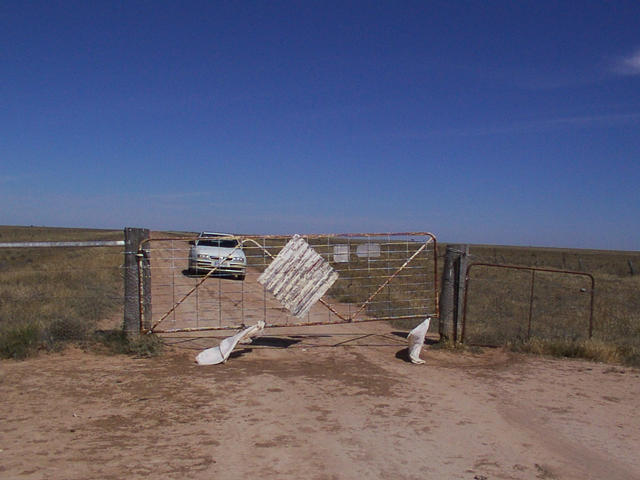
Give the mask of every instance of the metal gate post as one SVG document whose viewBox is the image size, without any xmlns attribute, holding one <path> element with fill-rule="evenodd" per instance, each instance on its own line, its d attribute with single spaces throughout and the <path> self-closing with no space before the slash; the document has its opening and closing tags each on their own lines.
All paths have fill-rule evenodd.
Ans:
<svg viewBox="0 0 640 480">
<path fill-rule="evenodd" d="M 136 336 L 140 334 L 144 326 L 140 323 L 143 318 L 150 320 L 151 306 L 151 283 L 148 254 L 143 261 L 143 268 L 139 270 L 138 261 L 138 255 L 143 253 L 138 251 L 141 243 L 150 238 L 150 230 L 126 227 L 124 231 L 125 242 L 124 277 L 124 331 L 129 336 Z"/>
<path fill-rule="evenodd" d="M 469 244 L 459 245 L 458 257 L 456 263 L 456 270 L 457 276 L 455 292 L 456 305 L 455 312 L 456 341 L 462 341 L 463 337 L 462 331 L 463 327 L 462 317 L 463 317 L 467 270 L 469 261 Z"/>
</svg>

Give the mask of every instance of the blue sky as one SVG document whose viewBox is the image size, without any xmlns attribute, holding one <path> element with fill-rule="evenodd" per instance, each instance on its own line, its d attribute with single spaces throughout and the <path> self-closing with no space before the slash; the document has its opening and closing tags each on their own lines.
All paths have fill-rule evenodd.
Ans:
<svg viewBox="0 0 640 480">
<path fill-rule="evenodd" d="M 0 224 L 120 228 L 127 226 L 196 231 L 204 229 L 245 233 L 280 233 L 433 231 L 441 241 L 640 250 L 640 2 L 551 2 L 537 1 L 297 2 L 53 2 L 2 1 L 0 11 Z"/>
</svg>

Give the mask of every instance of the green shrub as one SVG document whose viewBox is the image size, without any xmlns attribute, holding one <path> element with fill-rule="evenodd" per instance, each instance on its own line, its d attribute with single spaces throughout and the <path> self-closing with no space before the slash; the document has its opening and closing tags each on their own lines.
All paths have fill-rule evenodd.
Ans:
<svg viewBox="0 0 640 480">
<path fill-rule="evenodd" d="M 159 355 L 162 352 L 164 345 L 161 340 L 157 335 L 151 334 L 149 335 L 142 335 L 134 339 L 130 338 L 128 341 L 129 349 L 128 353 L 133 354 L 139 357 L 151 357 Z"/>
<path fill-rule="evenodd" d="M 54 344 L 60 342 L 75 342 L 87 340 L 92 329 L 88 322 L 75 318 L 58 318 L 50 322 L 45 331 L 46 338 L 49 344 Z"/>
<path fill-rule="evenodd" d="M 42 335 L 41 327 L 34 322 L 10 327 L 5 327 L 0 330 L 0 357 L 5 358 L 24 359 L 31 355 L 41 347 L 42 343 L 41 339 Z"/>
<path fill-rule="evenodd" d="M 153 334 L 149 335 L 142 335 L 135 337 L 131 337 L 121 330 L 111 330 L 107 331 L 96 331 L 93 337 L 94 345 L 101 347 L 111 354 L 125 354 L 134 355 L 138 357 L 151 357 L 159 355 L 162 352 L 164 345 L 159 337 Z"/>
</svg>

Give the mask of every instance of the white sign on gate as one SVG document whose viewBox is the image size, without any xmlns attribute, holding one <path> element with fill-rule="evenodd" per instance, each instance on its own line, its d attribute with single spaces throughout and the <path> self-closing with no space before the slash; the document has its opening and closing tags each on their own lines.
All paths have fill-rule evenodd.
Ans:
<svg viewBox="0 0 640 480">
<path fill-rule="evenodd" d="M 257 280 L 283 304 L 294 316 L 300 318 L 307 314 L 311 307 L 321 298 L 337 279 L 339 275 L 324 258 L 322 258 L 300 235 L 294 235 Z"/>
</svg>

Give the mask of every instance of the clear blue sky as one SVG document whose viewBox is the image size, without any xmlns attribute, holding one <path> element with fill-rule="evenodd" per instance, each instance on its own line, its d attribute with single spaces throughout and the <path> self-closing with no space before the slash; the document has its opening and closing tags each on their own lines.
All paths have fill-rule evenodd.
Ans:
<svg viewBox="0 0 640 480">
<path fill-rule="evenodd" d="M 495 1 L 284 2 L 32 1 L 0 2 L 0 224 L 121 228 L 127 226 L 182 230 L 210 229 L 243 233 L 289 233 L 429 230 L 446 242 L 460 242 L 640 250 L 640 3 L 636 1 L 605 2 Z"/>
</svg>

